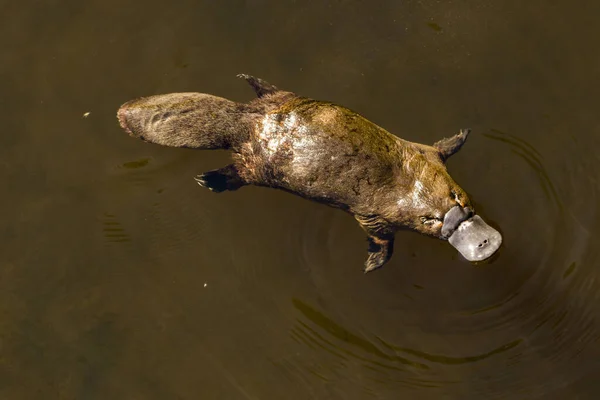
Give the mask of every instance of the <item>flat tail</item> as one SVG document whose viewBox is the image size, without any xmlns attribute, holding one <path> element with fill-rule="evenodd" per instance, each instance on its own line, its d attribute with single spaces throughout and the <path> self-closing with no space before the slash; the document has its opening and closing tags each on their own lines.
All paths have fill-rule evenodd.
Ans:
<svg viewBox="0 0 600 400">
<path fill-rule="evenodd" d="M 201 149 L 228 149 L 237 142 L 244 140 L 248 133 L 247 121 L 244 117 L 243 105 L 220 97 L 201 93 L 171 93 L 140 98 L 127 102 L 120 107 L 117 113 L 117 118 L 122 129 L 130 135 L 145 141 L 165 146 Z"/>
</svg>

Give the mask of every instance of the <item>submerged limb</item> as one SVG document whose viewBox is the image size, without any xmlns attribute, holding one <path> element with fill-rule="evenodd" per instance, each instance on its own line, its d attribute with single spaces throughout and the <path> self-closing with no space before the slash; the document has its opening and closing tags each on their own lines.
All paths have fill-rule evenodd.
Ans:
<svg viewBox="0 0 600 400">
<path fill-rule="evenodd" d="M 198 175 L 194 178 L 200 186 L 205 187 L 214 192 L 233 191 L 238 189 L 246 184 L 242 178 L 240 177 L 236 168 L 233 164 L 231 164 L 219 169 L 209 171 Z"/>
<path fill-rule="evenodd" d="M 367 273 L 372 271 L 381 267 L 389 261 L 393 253 L 394 237 L 382 238 L 370 235 L 368 238 L 368 258 L 365 264 L 364 272 Z"/>
<path fill-rule="evenodd" d="M 381 267 L 389 261 L 393 253 L 394 237 L 394 231 L 387 221 L 377 215 L 361 215 L 355 214 L 354 216 L 363 230 L 367 233 L 368 239 L 368 258 L 365 263 L 364 273 L 370 272 Z"/>
</svg>

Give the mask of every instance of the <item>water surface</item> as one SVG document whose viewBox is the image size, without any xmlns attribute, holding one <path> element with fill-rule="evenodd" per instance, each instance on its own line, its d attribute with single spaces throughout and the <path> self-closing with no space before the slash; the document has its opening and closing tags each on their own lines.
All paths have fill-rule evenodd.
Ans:
<svg viewBox="0 0 600 400">
<path fill-rule="evenodd" d="M 600 337 L 600 273 L 598 196 L 600 127 L 597 117 L 600 66 L 598 1 L 490 1 L 326 1 L 89 1 L 4 2 L 1 6 L 0 118 L 4 123 L 0 139 L 0 211 L 0 398 L 7 399 L 593 399 L 599 397 Z M 305 96 L 342 103 L 403 138 L 428 144 L 468 126 L 474 130 L 465 147 L 448 162 L 449 171 L 475 202 L 480 213 L 504 234 L 504 246 L 494 261 L 473 267 L 446 243 L 408 232 L 398 233 L 394 257 L 383 269 L 365 276 L 361 271 L 367 247 L 363 232 L 347 214 L 282 192 L 253 186 L 220 195 L 201 188 L 192 180 L 196 174 L 228 164 L 228 153 L 162 148 L 131 139 L 118 128 L 115 112 L 122 103 L 138 96 L 179 91 L 207 92 L 239 101 L 249 101 L 254 94 L 235 74 L 250 73 Z"/>
</svg>

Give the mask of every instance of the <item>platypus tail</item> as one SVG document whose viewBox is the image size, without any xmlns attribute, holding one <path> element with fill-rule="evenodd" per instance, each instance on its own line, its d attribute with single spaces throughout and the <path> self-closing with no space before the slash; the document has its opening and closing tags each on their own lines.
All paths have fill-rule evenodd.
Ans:
<svg viewBox="0 0 600 400">
<path fill-rule="evenodd" d="M 224 98 L 202 93 L 174 93 L 141 98 L 127 102 L 120 107 L 117 114 L 120 125 L 130 135 L 159 145 L 200 149 L 224 149 L 235 148 L 248 140 L 252 126 L 261 115 L 284 101 L 292 93 L 282 91 L 264 80 L 245 74 L 239 74 L 238 77 L 246 80 L 255 91 L 258 98 L 247 104 L 237 103 Z"/>
<path fill-rule="evenodd" d="M 246 105 L 208 94 L 198 93 L 173 93 L 146 97 L 133 100 L 122 105 L 118 111 L 117 115 L 120 125 L 129 135 L 146 141 L 165 146 L 204 149 L 228 149 L 247 140 L 251 126 L 251 115 L 246 112 Z"/>
</svg>

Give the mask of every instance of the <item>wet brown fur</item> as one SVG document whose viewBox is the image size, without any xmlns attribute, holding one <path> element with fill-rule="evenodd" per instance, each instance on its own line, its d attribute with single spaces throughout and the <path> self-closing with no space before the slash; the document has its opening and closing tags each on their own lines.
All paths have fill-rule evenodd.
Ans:
<svg viewBox="0 0 600 400">
<path fill-rule="evenodd" d="M 282 90 L 258 78 L 241 74 L 255 90 L 257 98 L 245 104 L 202 93 L 178 93 L 141 98 L 124 104 L 118 113 L 120 124 L 130 135 L 161 145 L 202 149 L 232 149 L 234 162 L 226 167 L 201 174 L 196 178 L 199 184 L 214 191 L 235 190 L 247 184 L 276 188 L 344 210 L 354 216 L 369 237 L 369 256 L 365 264 L 366 272 L 382 267 L 392 256 L 394 234 L 399 229 L 406 228 L 439 238 L 445 212 L 457 205 L 472 208 L 467 195 L 450 176 L 444 162 L 463 145 L 468 135 L 467 129 L 449 138 L 443 139 L 431 146 L 411 142 L 401 139 L 349 109 L 329 102 L 313 100 Z"/>
</svg>

